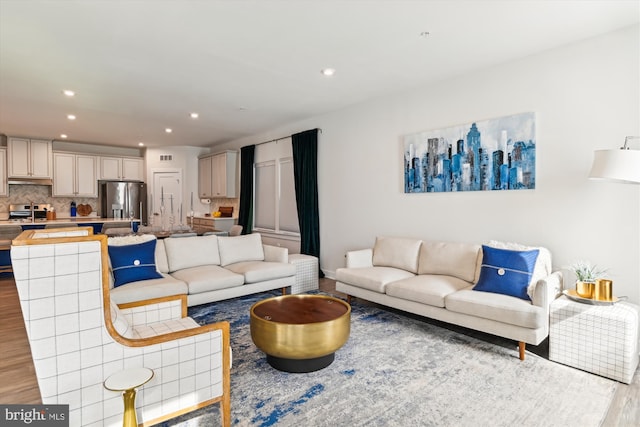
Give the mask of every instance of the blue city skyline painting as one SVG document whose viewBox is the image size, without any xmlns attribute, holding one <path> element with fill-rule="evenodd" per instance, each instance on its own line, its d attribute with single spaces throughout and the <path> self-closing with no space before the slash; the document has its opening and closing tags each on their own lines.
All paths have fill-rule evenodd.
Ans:
<svg viewBox="0 0 640 427">
<path fill-rule="evenodd" d="M 431 131 L 426 131 L 404 136 L 404 193 L 410 193 L 510 190 L 535 189 L 536 142 L 535 137 L 535 113 L 524 113 Z"/>
</svg>

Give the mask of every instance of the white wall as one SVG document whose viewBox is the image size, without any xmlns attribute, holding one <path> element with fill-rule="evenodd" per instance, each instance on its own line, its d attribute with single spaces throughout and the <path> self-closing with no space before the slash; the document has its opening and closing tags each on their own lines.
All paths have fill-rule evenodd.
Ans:
<svg viewBox="0 0 640 427">
<path fill-rule="evenodd" d="M 623 144 L 625 135 L 640 135 L 640 26 L 626 29 L 478 72 L 293 124 L 216 148 L 237 148 L 317 127 L 322 129 L 319 144 L 319 190 L 321 242 L 321 266 L 330 278 L 344 263 L 345 250 L 372 246 L 377 235 L 415 236 L 426 239 L 481 242 L 494 239 L 546 246 L 552 251 L 556 268 L 563 267 L 578 259 L 586 259 L 610 270 L 615 295 L 627 295 L 632 302 L 640 303 L 640 186 L 587 180 L 594 149 L 615 148 Z M 535 190 L 436 194 L 403 194 L 403 135 L 529 111 L 537 113 L 537 186 Z"/>
<path fill-rule="evenodd" d="M 149 192 L 153 192 L 153 171 L 165 169 L 178 169 L 182 170 L 183 177 L 182 190 L 184 205 L 184 210 L 183 214 L 186 221 L 190 199 L 191 191 L 194 195 L 194 211 L 198 212 L 202 214 L 210 211 L 209 205 L 200 203 L 198 196 L 198 155 L 209 153 L 209 149 L 201 147 L 180 146 L 178 147 L 148 148 L 145 155 L 147 176 L 146 181 L 150 187 Z M 167 161 L 160 161 L 160 155 L 171 155 L 173 160 Z"/>
</svg>

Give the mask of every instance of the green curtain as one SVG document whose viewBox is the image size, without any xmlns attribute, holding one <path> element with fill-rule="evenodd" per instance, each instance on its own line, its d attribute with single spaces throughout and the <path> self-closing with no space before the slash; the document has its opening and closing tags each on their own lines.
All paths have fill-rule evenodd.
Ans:
<svg viewBox="0 0 640 427">
<path fill-rule="evenodd" d="M 294 171 L 294 179 L 296 195 L 296 201 L 301 240 L 300 253 L 314 256 L 320 258 L 319 206 L 318 201 L 317 162 L 318 129 L 314 129 L 292 135 L 292 140 Z M 319 269 L 319 276 L 324 277 L 321 269 Z"/>
<path fill-rule="evenodd" d="M 253 195 L 254 173 L 254 159 L 255 145 L 241 147 L 240 196 L 239 203 L 238 224 L 243 226 L 242 234 L 251 234 L 253 225 Z"/>
</svg>

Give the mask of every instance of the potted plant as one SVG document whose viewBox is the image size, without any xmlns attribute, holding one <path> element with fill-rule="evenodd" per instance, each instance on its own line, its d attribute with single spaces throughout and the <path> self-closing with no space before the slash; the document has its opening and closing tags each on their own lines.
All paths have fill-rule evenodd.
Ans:
<svg viewBox="0 0 640 427">
<path fill-rule="evenodd" d="M 578 295 L 584 298 L 593 298 L 595 290 L 595 283 L 597 279 L 602 277 L 606 273 L 607 269 L 602 269 L 593 264 L 588 261 L 582 261 L 582 260 L 574 263 L 569 267 L 575 274 L 577 278 L 576 285 L 576 291 Z"/>
</svg>

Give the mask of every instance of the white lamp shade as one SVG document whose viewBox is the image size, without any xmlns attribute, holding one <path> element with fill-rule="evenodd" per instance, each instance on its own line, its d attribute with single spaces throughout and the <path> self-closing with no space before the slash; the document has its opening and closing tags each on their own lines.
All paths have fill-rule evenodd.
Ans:
<svg viewBox="0 0 640 427">
<path fill-rule="evenodd" d="M 594 159 L 591 171 L 589 175 L 589 178 L 606 179 L 630 183 L 640 183 L 640 150 L 610 149 L 612 150 L 596 150 L 594 153 Z"/>
</svg>

